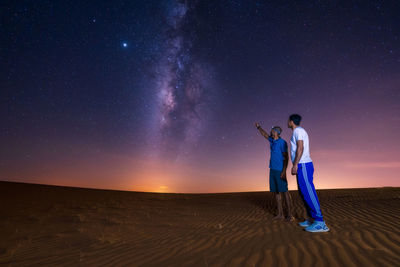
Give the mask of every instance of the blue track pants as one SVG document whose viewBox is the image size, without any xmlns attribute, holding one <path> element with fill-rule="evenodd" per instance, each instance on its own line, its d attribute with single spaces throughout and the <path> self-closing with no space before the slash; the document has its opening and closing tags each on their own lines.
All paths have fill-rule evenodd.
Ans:
<svg viewBox="0 0 400 267">
<path fill-rule="evenodd" d="M 297 176 L 298 190 L 303 202 L 307 212 L 307 215 L 317 221 L 323 221 L 323 217 L 321 211 L 319 202 L 313 182 L 313 177 L 314 169 L 312 161 L 307 163 L 299 163 L 298 166 Z"/>
</svg>

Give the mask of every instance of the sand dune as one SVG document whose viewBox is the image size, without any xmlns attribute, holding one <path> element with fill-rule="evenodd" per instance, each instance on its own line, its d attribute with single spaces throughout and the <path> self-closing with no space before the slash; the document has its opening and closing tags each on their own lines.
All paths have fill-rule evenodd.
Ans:
<svg viewBox="0 0 400 267">
<path fill-rule="evenodd" d="M 295 222 L 273 221 L 275 207 L 272 194 L 263 192 L 217 194 L 162 194 L 84 189 L 4 182 L 0 182 L 0 265 L 9 266 L 156 266 L 343 266 L 400 266 L 400 188 L 329 190 L 318 191 L 324 215 L 331 232 L 314 234 L 303 231 Z M 296 191 L 292 192 L 296 219 L 301 220 L 305 215 Z"/>
</svg>

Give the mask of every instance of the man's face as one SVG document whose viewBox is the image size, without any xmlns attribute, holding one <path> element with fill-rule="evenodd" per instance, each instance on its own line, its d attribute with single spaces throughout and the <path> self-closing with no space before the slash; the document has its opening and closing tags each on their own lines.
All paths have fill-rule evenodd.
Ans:
<svg viewBox="0 0 400 267">
<path fill-rule="evenodd" d="M 288 127 L 288 128 L 292 128 L 291 121 L 292 120 L 288 119 L 288 125 L 287 123 Z"/>
<path fill-rule="evenodd" d="M 273 138 L 277 138 L 279 136 L 277 132 L 273 129 L 271 130 L 271 134 L 270 134 Z"/>
</svg>

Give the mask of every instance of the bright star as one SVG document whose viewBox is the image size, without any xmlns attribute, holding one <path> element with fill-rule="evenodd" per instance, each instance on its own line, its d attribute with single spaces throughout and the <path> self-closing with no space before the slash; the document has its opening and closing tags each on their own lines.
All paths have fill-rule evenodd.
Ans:
<svg viewBox="0 0 400 267">
<path fill-rule="evenodd" d="M 124 48 L 128 47 L 128 44 L 125 42 L 123 42 L 122 45 Z"/>
</svg>

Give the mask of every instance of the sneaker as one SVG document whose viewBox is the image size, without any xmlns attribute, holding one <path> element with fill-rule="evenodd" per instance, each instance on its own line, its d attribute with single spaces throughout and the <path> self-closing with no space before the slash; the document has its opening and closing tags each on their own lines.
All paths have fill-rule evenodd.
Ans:
<svg viewBox="0 0 400 267">
<path fill-rule="evenodd" d="M 309 227 L 312 223 L 308 220 L 306 220 L 302 222 L 297 223 L 302 227 Z"/>
<path fill-rule="evenodd" d="M 314 232 L 312 233 L 319 232 L 328 232 L 330 229 L 326 226 L 325 222 L 317 221 L 313 221 L 315 222 L 311 225 L 305 228 L 305 231 L 310 232 Z"/>
</svg>

